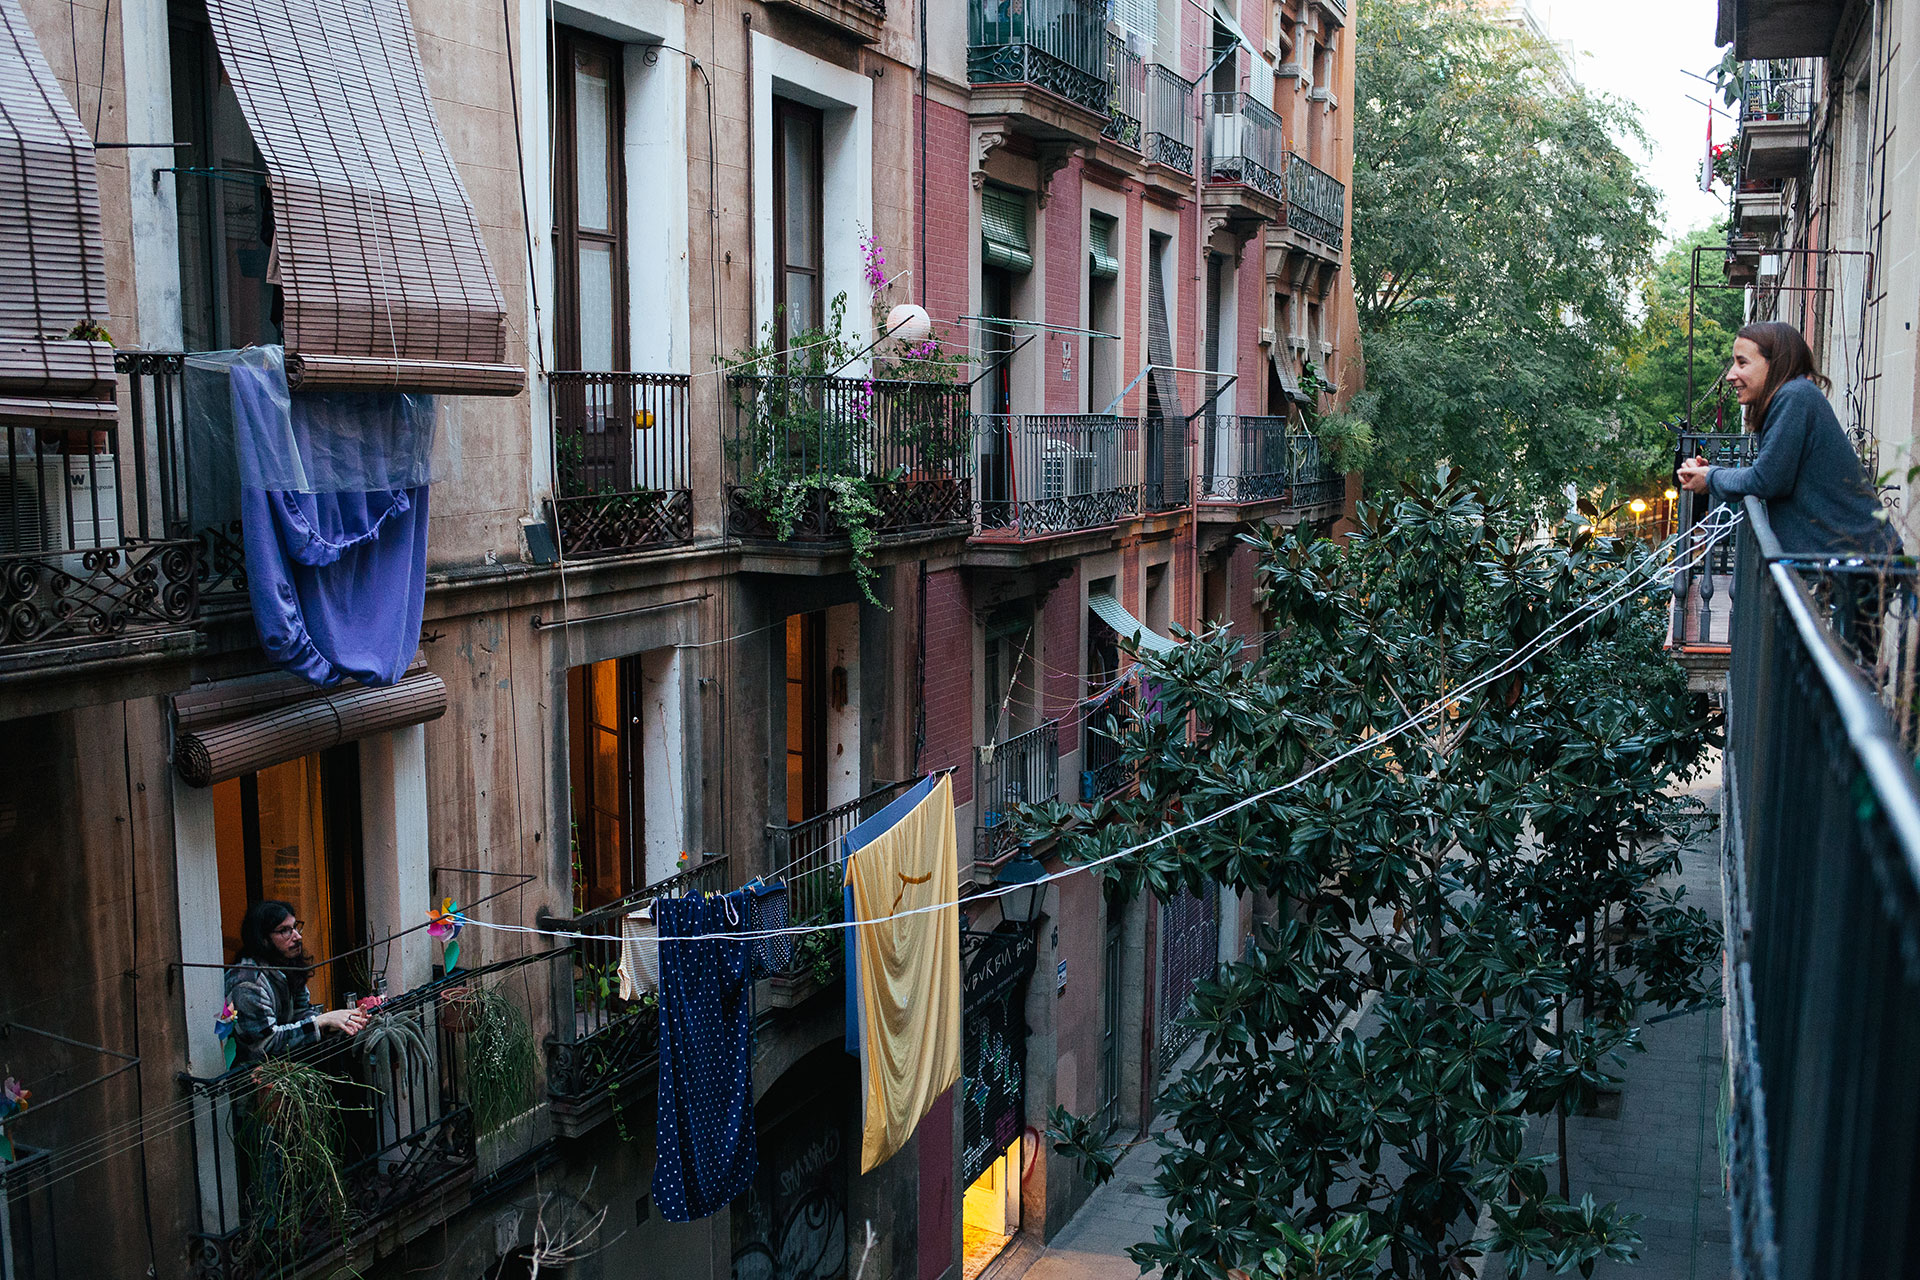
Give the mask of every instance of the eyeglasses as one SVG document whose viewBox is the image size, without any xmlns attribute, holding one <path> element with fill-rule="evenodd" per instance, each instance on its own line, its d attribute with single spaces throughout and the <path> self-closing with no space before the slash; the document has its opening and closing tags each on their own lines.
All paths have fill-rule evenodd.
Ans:
<svg viewBox="0 0 1920 1280">
<path fill-rule="evenodd" d="M 302 933 L 304 929 L 304 922 L 297 920 L 292 920 L 271 931 L 271 936 L 279 937 Z"/>
</svg>

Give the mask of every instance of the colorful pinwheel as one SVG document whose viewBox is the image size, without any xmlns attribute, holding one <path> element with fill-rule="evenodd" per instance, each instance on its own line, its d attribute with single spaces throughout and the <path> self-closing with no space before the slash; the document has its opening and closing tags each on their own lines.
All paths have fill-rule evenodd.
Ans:
<svg viewBox="0 0 1920 1280">
<path fill-rule="evenodd" d="M 429 910 L 428 936 L 444 940 L 443 963 L 443 973 L 452 974 L 457 966 L 459 951 L 458 936 L 464 924 L 456 900 L 450 897 L 444 899 L 440 908 Z"/>
<path fill-rule="evenodd" d="M 17 1079 L 9 1076 L 0 1087 L 0 1162 L 13 1162 L 15 1154 L 11 1138 L 6 1131 L 7 1122 L 27 1108 L 31 1097 L 31 1091 L 22 1086 Z"/>
<path fill-rule="evenodd" d="M 215 1031 L 222 1048 L 226 1067 L 231 1070 L 235 1062 L 237 1053 L 237 1043 L 234 1037 L 236 1013 L 231 1003 L 226 1003 L 215 1021 Z"/>
</svg>

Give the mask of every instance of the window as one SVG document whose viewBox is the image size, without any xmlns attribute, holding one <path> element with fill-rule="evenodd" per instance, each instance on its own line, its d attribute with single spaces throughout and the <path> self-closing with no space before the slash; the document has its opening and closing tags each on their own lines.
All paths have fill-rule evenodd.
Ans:
<svg viewBox="0 0 1920 1280">
<path fill-rule="evenodd" d="M 779 98 L 774 99 L 774 235 L 776 332 L 781 346 L 787 346 L 793 334 L 823 325 L 822 170 L 823 117 L 819 110 Z"/>
<path fill-rule="evenodd" d="M 243 117 L 233 87 L 223 71 L 203 9 L 177 7 L 170 13 L 170 50 L 174 139 L 192 144 L 174 152 L 183 344 L 188 351 L 216 350 L 279 341 L 275 290 L 267 283 L 270 233 L 263 160 Z"/>
<path fill-rule="evenodd" d="M 1031 600 L 998 609 L 986 624 L 983 679 L 983 741 L 999 744 L 1037 726 L 1036 634 L 1034 609 Z"/>
<path fill-rule="evenodd" d="M 628 357 L 624 196 L 625 191 L 621 46 L 566 28 L 556 29 L 554 101 L 554 240 L 557 304 L 556 357 L 562 368 L 594 371 L 625 369 Z"/>
<path fill-rule="evenodd" d="M 1116 249 L 1119 236 L 1115 219 L 1093 213 L 1089 221 L 1088 327 L 1098 332 L 1119 333 L 1117 294 L 1118 261 Z M 1116 394 L 1120 354 L 1114 341 L 1089 335 L 1085 343 L 1086 413 L 1103 413 Z"/>
<path fill-rule="evenodd" d="M 790 825 L 824 813 L 827 808 L 827 741 L 828 737 L 826 623 L 825 611 L 789 616 L 786 625 L 786 739 L 787 817 Z"/>
<path fill-rule="evenodd" d="M 303 925 L 303 943 L 316 960 L 342 959 L 314 970 L 307 989 L 316 1006 L 333 1007 L 345 996 L 370 993 L 376 985 L 367 954 L 351 954 L 365 943 L 358 748 L 352 743 L 218 783 L 212 789 L 223 939 L 228 958 L 238 958 L 242 918 L 251 902 L 272 899 L 289 902 Z"/>
<path fill-rule="evenodd" d="M 1211 47 L 1209 51 L 1209 60 L 1214 66 L 1210 87 L 1212 93 L 1231 93 L 1238 89 L 1238 65 L 1237 40 L 1225 26 L 1216 20 L 1213 24 Z"/>
<path fill-rule="evenodd" d="M 642 848 L 644 769 L 634 767 L 642 734 L 638 728 L 641 676 L 636 658 L 606 660 L 568 670 L 568 717 L 575 852 L 575 908 L 588 910 L 614 902 L 641 888 L 645 875 L 636 851 Z"/>
</svg>

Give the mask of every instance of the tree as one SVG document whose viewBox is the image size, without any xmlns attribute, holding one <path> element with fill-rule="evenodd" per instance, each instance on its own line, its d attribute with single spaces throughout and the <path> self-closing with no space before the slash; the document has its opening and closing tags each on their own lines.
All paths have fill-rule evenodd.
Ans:
<svg viewBox="0 0 1920 1280">
<path fill-rule="evenodd" d="M 1647 480 L 1666 483 L 1674 439 L 1668 425 L 1739 432 L 1741 420 L 1721 379 L 1735 334 L 1743 322 L 1744 291 L 1726 286 L 1721 278 L 1719 253 L 1702 254 L 1702 288 L 1689 292 L 1694 249 L 1725 244 L 1724 228 L 1712 226 L 1697 229 L 1678 241 L 1662 255 L 1642 289 L 1643 311 L 1638 336 L 1626 366 L 1628 415 L 1638 434 L 1662 452 Z M 1689 402 L 1689 312 L 1692 316 L 1692 398 Z"/>
<path fill-rule="evenodd" d="M 1522 1154 L 1529 1119 L 1578 1107 L 1608 1083 L 1611 1059 L 1637 1045 L 1634 1020 L 1644 1000 L 1668 1006 L 1695 1002 L 1716 937 L 1706 917 L 1654 888 L 1672 860 L 1662 839 L 1690 819 L 1665 790 L 1699 761 L 1707 729 L 1660 644 L 1657 573 L 1635 546 L 1581 531 L 1559 546 L 1525 540 L 1526 512 L 1487 500 L 1443 471 L 1437 480 L 1361 510 L 1357 535 L 1345 546 L 1272 530 L 1260 539 L 1262 585 L 1278 631 L 1257 653 L 1225 637 L 1194 637 L 1168 655 L 1141 655 L 1141 675 L 1157 690 L 1116 731 L 1124 755 L 1138 770 L 1138 793 L 1080 811 L 1048 805 L 1024 819 L 1112 879 L 1118 892 L 1163 897 L 1213 881 L 1272 899 L 1279 923 L 1259 932 L 1252 953 L 1198 988 L 1190 1021 L 1204 1039 L 1203 1059 L 1160 1099 L 1177 1137 L 1163 1144 L 1156 1187 L 1169 1201 L 1170 1222 L 1132 1256 L 1174 1278 L 1369 1274 L 1376 1255 L 1394 1276 L 1450 1276 L 1489 1248 L 1561 1269 L 1632 1254 L 1632 1215 L 1550 1188 L 1547 1160 Z M 1057 1112 L 1052 1135 L 1098 1178 L 1112 1169 L 1085 1122 Z M 1568 610 L 1598 600 L 1584 631 L 1567 631 Z M 1488 1238 L 1474 1234 L 1483 1207 L 1496 1225 Z"/>
<path fill-rule="evenodd" d="M 1479 17 L 1471 7 L 1409 0 L 1364 0 L 1358 19 L 1352 262 L 1368 379 L 1355 410 L 1376 427 L 1375 483 L 1388 489 L 1448 461 L 1483 488 L 1559 514 L 1559 492 L 1571 481 L 1585 490 L 1647 471 L 1650 450 L 1622 411 L 1622 368 L 1635 333 L 1631 295 L 1657 240 L 1657 195 L 1615 139 L 1641 137 L 1634 111 L 1614 100 L 1556 86 L 1528 37 Z"/>
</svg>

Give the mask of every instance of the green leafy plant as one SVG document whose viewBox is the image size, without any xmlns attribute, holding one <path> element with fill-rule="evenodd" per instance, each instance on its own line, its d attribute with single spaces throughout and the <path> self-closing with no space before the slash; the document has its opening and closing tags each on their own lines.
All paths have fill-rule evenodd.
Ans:
<svg viewBox="0 0 1920 1280">
<path fill-rule="evenodd" d="M 465 1071 L 468 1101 L 474 1112 L 477 1133 L 492 1133 L 524 1113 L 532 1104 L 538 1066 L 536 1045 L 525 1014 L 497 985 L 475 985 L 465 996 L 467 1026 Z"/>
<path fill-rule="evenodd" d="M 334 1239 L 344 1239 L 354 1226 L 354 1213 L 342 1166 L 343 1133 L 339 1092 L 352 1086 L 299 1059 L 269 1059 L 251 1072 L 251 1087 L 239 1125 L 251 1172 L 248 1230 L 249 1246 L 277 1266 L 291 1266 L 303 1256 L 311 1233 L 321 1227 Z"/>
<path fill-rule="evenodd" d="M 1375 443 L 1373 427 L 1365 418 L 1347 410 L 1338 410 L 1319 416 L 1313 431 L 1323 451 L 1339 473 L 1363 472 L 1373 456 Z"/>
<path fill-rule="evenodd" d="M 363 1060 L 371 1066 L 389 1071 L 398 1083 L 418 1082 L 424 1084 L 432 1071 L 433 1049 L 420 1012 L 416 1010 L 385 1012 L 375 1010 L 353 1041 Z"/>
</svg>

